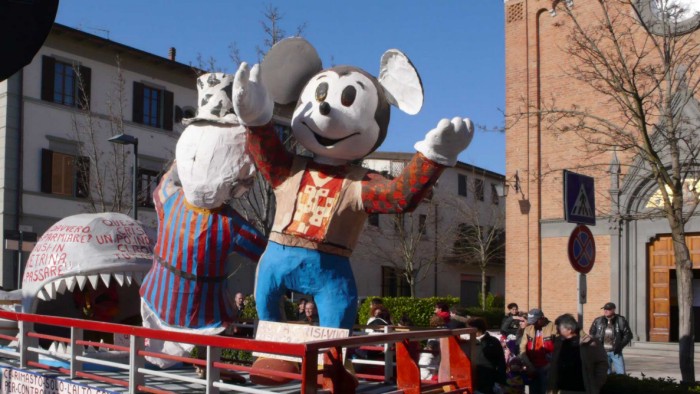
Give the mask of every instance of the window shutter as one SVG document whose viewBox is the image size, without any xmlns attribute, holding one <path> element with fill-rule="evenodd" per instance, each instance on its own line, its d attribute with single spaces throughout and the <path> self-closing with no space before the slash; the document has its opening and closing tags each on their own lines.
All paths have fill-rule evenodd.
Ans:
<svg viewBox="0 0 700 394">
<path fill-rule="evenodd" d="M 173 129 L 173 116 L 174 98 L 174 93 L 169 91 L 165 90 L 163 91 L 164 95 L 163 129 L 170 131 L 174 130 Z"/>
<path fill-rule="evenodd" d="M 86 198 L 89 196 L 90 184 L 90 158 L 83 156 L 79 156 L 76 161 L 75 172 L 75 197 L 82 198 Z"/>
<path fill-rule="evenodd" d="M 53 152 L 47 149 L 42 149 L 41 158 L 41 192 L 46 193 L 52 193 L 52 170 Z"/>
<path fill-rule="evenodd" d="M 143 98 L 143 91 L 144 85 L 138 82 L 133 82 L 133 116 L 132 120 L 137 123 L 144 124 L 143 106 L 144 105 Z"/>
<path fill-rule="evenodd" d="M 458 174 L 458 194 L 461 196 L 466 196 L 467 194 L 467 181 L 466 176 L 462 175 L 463 174 Z"/>
<path fill-rule="evenodd" d="M 54 88 L 55 66 L 55 59 L 51 57 L 47 56 L 43 56 L 42 61 L 42 72 L 41 99 L 47 101 L 53 102 Z"/>
<path fill-rule="evenodd" d="M 174 117 L 174 121 L 178 123 L 181 122 L 184 116 L 184 114 L 182 108 L 178 106 L 175 106 Z"/>
<path fill-rule="evenodd" d="M 78 96 L 76 101 L 79 107 L 85 109 L 89 109 L 90 104 L 91 92 L 91 68 L 83 66 L 79 66 L 80 80 L 82 83 L 82 90 L 80 85 L 78 86 L 77 95 Z"/>
</svg>

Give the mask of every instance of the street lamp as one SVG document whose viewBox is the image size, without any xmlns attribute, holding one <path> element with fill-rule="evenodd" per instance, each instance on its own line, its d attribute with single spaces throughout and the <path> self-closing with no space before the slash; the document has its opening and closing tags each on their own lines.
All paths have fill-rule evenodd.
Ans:
<svg viewBox="0 0 700 394">
<path fill-rule="evenodd" d="M 133 155 L 134 153 L 133 172 L 132 195 L 133 216 L 135 220 L 138 220 L 137 205 L 138 207 L 137 194 L 137 188 L 138 166 L 138 138 L 127 134 L 119 134 L 108 139 L 108 141 L 116 144 L 125 145 L 134 145 Z"/>
<path fill-rule="evenodd" d="M 511 179 L 513 180 L 504 179 L 502 183 L 495 185 L 496 193 L 498 197 L 507 197 L 510 186 L 511 188 L 512 186 L 516 193 L 521 191 L 520 180 L 517 170 L 515 174 Z"/>
</svg>

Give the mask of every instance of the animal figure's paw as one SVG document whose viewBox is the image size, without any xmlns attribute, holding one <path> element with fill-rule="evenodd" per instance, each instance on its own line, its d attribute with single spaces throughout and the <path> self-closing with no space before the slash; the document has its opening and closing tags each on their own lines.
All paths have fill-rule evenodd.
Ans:
<svg viewBox="0 0 700 394">
<path fill-rule="evenodd" d="M 259 65 L 257 64 L 249 71 L 247 63 L 243 62 L 240 66 L 236 73 L 233 85 L 232 98 L 234 110 L 241 122 L 247 126 L 261 126 L 269 123 L 272 117 L 274 104 L 262 83 Z"/>
<path fill-rule="evenodd" d="M 473 138 L 474 128 L 470 119 L 456 117 L 451 120 L 445 119 L 440 120 L 436 128 L 429 131 L 426 135 L 425 139 L 415 144 L 415 149 L 420 152 L 429 159 L 439 164 L 447 166 L 454 166 L 457 161 L 457 157 L 463 150 L 467 148 Z"/>
</svg>

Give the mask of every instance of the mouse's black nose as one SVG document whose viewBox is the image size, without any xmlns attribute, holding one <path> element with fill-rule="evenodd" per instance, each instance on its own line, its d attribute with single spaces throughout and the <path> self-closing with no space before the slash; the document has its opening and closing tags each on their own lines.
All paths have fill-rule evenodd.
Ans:
<svg viewBox="0 0 700 394">
<path fill-rule="evenodd" d="M 330 105 L 326 102 L 325 101 L 320 103 L 319 108 L 320 113 L 325 116 L 329 114 L 331 109 Z"/>
</svg>

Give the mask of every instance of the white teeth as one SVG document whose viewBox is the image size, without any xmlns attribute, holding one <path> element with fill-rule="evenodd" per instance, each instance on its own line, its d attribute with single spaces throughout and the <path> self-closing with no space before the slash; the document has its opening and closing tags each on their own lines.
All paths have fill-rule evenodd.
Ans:
<svg viewBox="0 0 700 394">
<path fill-rule="evenodd" d="M 53 282 L 51 283 L 47 283 L 44 287 L 44 288 L 51 298 L 53 300 L 55 297 L 56 299 L 56 289 L 53 284 Z"/>
<path fill-rule="evenodd" d="M 44 288 L 40 289 L 37 295 L 38 298 L 44 301 L 46 301 L 50 300 L 50 297 Z"/>
<path fill-rule="evenodd" d="M 134 279 L 139 286 L 141 285 L 145 274 L 142 272 L 137 272 L 135 273 L 134 274 Z"/>
<path fill-rule="evenodd" d="M 93 289 L 97 289 L 98 288 L 99 280 L 99 275 L 89 275 L 88 278 L 91 284 Z"/>
<path fill-rule="evenodd" d="M 110 278 L 111 274 L 109 273 L 102 273 L 104 274 L 100 274 L 100 278 L 101 278 L 106 287 L 109 287 L 110 282 Z"/>
<path fill-rule="evenodd" d="M 75 277 L 80 290 L 84 290 L 83 289 L 87 281 L 87 277 L 80 275 L 82 276 L 77 276 Z"/>
<path fill-rule="evenodd" d="M 61 342 L 58 347 L 58 352 L 65 354 L 67 353 L 67 347 L 65 343 Z"/>
<path fill-rule="evenodd" d="M 65 280 L 66 286 L 68 291 L 72 292 L 76 284 L 76 278 L 74 277 L 66 277 Z"/>
<path fill-rule="evenodd" d="M 124 280 L 124 275 L 121 273 L 114 273 L 113 276 L 115 279 L 119 286 L 123 286 Z"/>
<path fill-rule="evenodd" d="M 59 281 L 55 282 L 56 292 L 59 294 L 64 294 L 64 293 L 67 288 L 67 284 L 65 279 L 60 279 Z"/>
<path fill-rule="evenodd" d="M 53 341 L 50 346 L 48 350 L 50 351 L 48 352 L 56 353 L 57 351 L 57 342 L 55 341 Z"/>
<path fill-rule="evenodd" d="M 53 282 L 51 283 L 49 283 L 44 286 L 44 289 L 47 293 L 49 297 L 49 299 L 53 300 L 55 298 L 56 292 Z"/>
<path fill-rule="evenodd" d="M 131 286 L 133 280 L 132 275 L 131 273 L 125 273 L 124 275 L 125 281 L 127 285 L 127 286 Z"/>
</svg>

